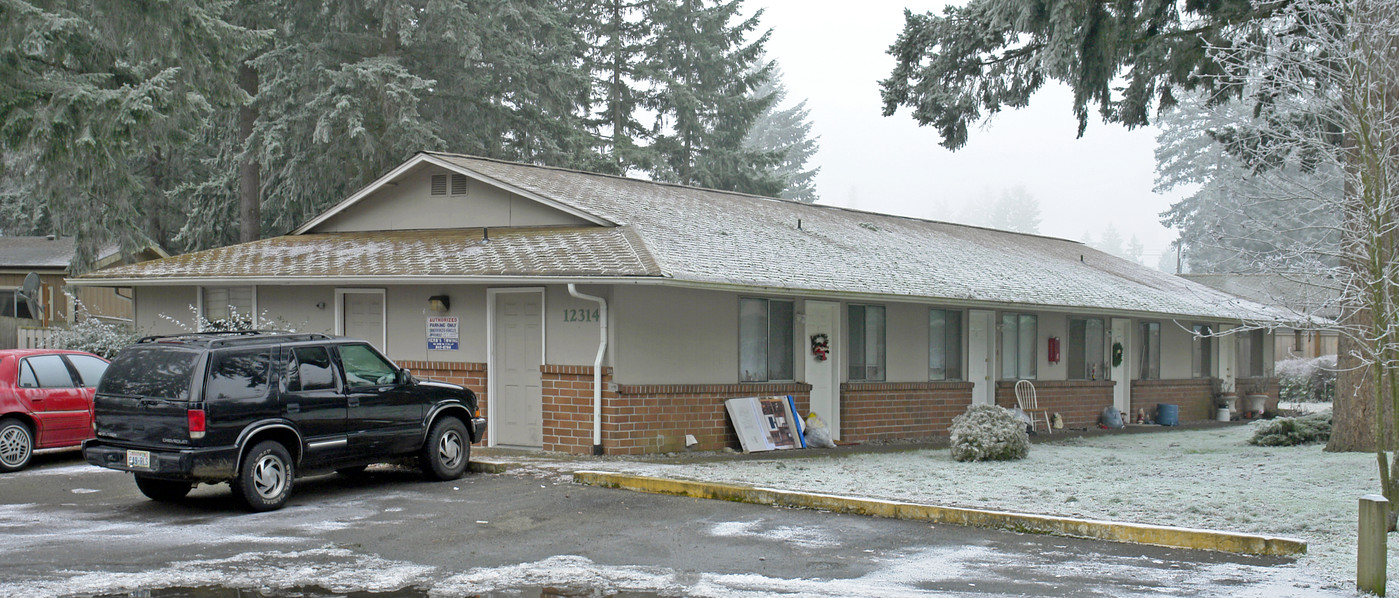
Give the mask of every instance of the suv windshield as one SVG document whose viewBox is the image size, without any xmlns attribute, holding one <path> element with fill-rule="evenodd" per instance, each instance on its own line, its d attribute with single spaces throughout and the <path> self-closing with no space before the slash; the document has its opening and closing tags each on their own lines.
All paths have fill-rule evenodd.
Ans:
<svg viewBox="0 0 1399 598">
<path fill-rule="evenodd" d="M 167 347 L 133 347 L 121 352 L 102 376 L 98 392 L 104 394 L 188 400 L 193 372 L 199 352 Z"/>
</svg>

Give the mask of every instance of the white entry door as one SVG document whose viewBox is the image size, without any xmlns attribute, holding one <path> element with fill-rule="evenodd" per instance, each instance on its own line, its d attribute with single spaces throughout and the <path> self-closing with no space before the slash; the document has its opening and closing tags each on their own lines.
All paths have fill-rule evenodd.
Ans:
<svg viewBox="0 0 1399 598">
<path fill-rule="evenodd" d="M 994 311 L 972 310 L 969 313 L 968 336 L 968 380 L 973 383 L 973 391 L 972 404 L 995 405 L 995 386 L 993 377 L 995 362 L 994 342 L 995 336 L 995 315 Z"/>
<path fill-rule="evenodd" d="M 337 333 L 344 336 L 366 340 L 382 353 L 386 353 L 386 343 L 385 292 L 380 289 L 337 289 L 338 319 Z"/>
<path fill-rule="evenodd" d="M 492 291 L 492 348 L 488 370 L 490 385 L 488 400 L 494 444 L 536 448 L 541 447 L 543 422 L 542 412 L 543 316 L 544 295 L 542 290 L 514 291 Z"/>
<path fill-rule="evenodd" d="M 1114 406 L 1121 412 L 1126 414 L 1131 412 L 1130 393 L 1130 370 L 1129 365 L 1135 357 L 1133 349 L 1130 320 L 1123 318 L 1112 318 L 1111 323 L 1111 328 L 1109 348 L 1109 357 L 1110 375 L 1115 384 L 1114 389 Z M 1113 345 L 1120 344 L 1122 348 L 1122 361 L 1116 365 L 1112 364 Z"/>
<path fill-rule="evenodd" d="M 840 376 L 838 347 L 841 346 L 839 340 L 839 302 L 806 301 L 805 337 L 804 350 L 806 355 L 805 368 L 806 382 L 811 385 L 811 411 L 816 413 L 827 423 L 834 439 L 840 439 Z M 818 335 L 824 335 L 829 351 L 823 361 L 813 350 L 813 344 L 819 340 Z"/>
</svg>

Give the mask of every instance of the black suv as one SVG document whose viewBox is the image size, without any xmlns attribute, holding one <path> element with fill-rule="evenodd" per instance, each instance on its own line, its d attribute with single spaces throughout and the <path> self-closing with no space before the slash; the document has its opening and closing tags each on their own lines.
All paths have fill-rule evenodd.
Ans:
<svg viewBox="0 0 1399 598">
<path fill-rule="evenodd" d="M 363 341 L 321 335 L 251 331 L 232 333 L 207 333 L 143 338 L 117 355 L 102 378 L 94 399 L 96 438 L 83 443 L 84 456 L 90 464 L 132 472 L 142 493 L 153 500 L 172 501 L 185 497 L 195 484 L 229 482 L 235 496 L 255 512 L 281 508 L 290 495 L 297 473 L 334 470 L 346 474 L 362 471 L 368 464 L 415 457 L 430 479 L 458 479 L 468 467 L 470 445 L 484 437 L 486 426 L 473 391 L 456 385 L 416 379 Z"/>
</svg>

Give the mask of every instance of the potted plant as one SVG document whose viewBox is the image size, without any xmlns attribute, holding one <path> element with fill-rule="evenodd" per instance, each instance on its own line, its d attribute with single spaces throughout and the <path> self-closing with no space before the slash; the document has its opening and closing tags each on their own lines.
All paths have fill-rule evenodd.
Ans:
<svg viewBox="0 0 1399 598">
<path fill-rule="evenodd" d="M 1223 380 L 1218 378 L 1211 378 L 1211 386 L 1213 402 L 1216 412 L 1216 419 L 1219 421 L 1230 421 L 1231 413 L 1235 408 L 1237 397 L 1232 390 L 1225 390 Z"/>
<path fill-rule="evenodd" d="M 1246 417 L 1253 418 L 1262 416 L 1266 408 L 1267 401 L 1269 397 L 1267 393 L 1267 387 L 1263 380 L 1259 379 L 1254 379 L 1249 381 L 1245 388 L 1245 398 L 1247 409 Z"/>
</svg>

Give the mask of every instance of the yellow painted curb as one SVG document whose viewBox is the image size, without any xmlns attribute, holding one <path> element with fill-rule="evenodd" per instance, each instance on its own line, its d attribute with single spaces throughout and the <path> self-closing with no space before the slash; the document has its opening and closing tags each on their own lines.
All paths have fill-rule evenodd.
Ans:
<svg viewBox="0 0 1399 598">
<path fill-rule="evenodd" d="M 472 460 L 468 462 L 468 469 L 473 472 L 480 473 L 486 473 L 497 474 L 504 473 L 511 468 L 511 464 L 502 462 L 488 461 Z"/>
<path fill-rule="evenodd" d="M 595 471 L 574 472 L 575 483 L 645 492 L 758 504 L 826 510 L 843 513 L 969 526 L 1180 548 L 1211 550 L 1254 555 L 1292 556 L 1306 554 L 1306 543 L 1296 539 L 1194 529 L 1103 521 L 963 508 L 946 507 L 891 501 L 779 490 L 728 484 L 687 481 Z"/>
</svg>

